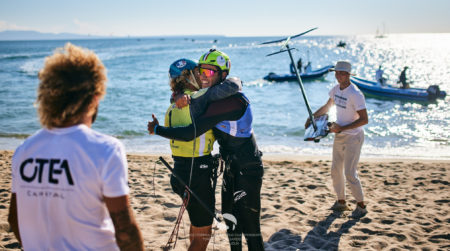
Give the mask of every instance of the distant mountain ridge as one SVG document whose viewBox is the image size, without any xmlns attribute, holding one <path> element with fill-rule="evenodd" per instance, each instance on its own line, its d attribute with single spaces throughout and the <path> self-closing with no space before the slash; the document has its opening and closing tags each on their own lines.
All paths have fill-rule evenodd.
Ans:
<svg viewBox="0 0 450 251">
<path fill-rule="evenodd" d="M 21 40 L 48 40 L 71 39 L 91 39 L 106 38 L 110 38 L 105 36 L 98 36 L 84 35 L 69 33 L 42 33 L 37 31 L 7 30 L 0 32 L 0 40 L 6 41 Z"/>
<path fill-rule="evenodd" d="M 0 41 L 10 41 L 33 40 L 56 40 L 79 39 L 105 39 L 128 38 L 157 38 L 161 39 L 168 38 L 183 38 L 187 39 L 198 38 L 211 38 L 213 39 L 226 37 L 223 35 L 212 34 L 208 35 L 178 35 L 156 36 L 106 36 L 90 35 L 86 35 L 70 33 L 44 33 L 36 31 L 28 30 L 30 31 L 14 30 L 0 31 Z"/>
</svg>

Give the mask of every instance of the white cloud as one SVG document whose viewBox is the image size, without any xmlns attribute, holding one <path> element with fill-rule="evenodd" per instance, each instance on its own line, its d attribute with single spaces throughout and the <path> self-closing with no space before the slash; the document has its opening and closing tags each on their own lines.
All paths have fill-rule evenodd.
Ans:
<svg viewBox="0 0 450 251">
<path fill-rule="evenodd" d="M 31 28 L 17 25 L 12 23 L 9 23 L 5 21 L 0 20 L 0 31 L 11 30 L 32 30 Z"/>
</svg>

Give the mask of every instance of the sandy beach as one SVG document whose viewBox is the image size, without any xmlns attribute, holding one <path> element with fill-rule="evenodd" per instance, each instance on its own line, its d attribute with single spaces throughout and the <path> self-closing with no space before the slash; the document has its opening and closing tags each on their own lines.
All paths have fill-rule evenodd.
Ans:
<svg viewBox="0 0 450 251">
<path fill-rule="evenodd" d="M 266 250 L 450 250 L 450 161 L 444 160 L 362 159 L 359 164 L 359 172 L 368 205 L 368 215 L 358 219 L 351 218 L 351 211 L 336 214 L 329 210 L 335 199 L 330 176 L 331 160 L 325 157 L 290 156 L 264 156 L 265 171 L 261 201 L 262 205 L 261 220 L 263 238 L 266 244 Z M 166 244 L 178 213 L 180 199 L 171 191 L 168 170 L 157 160 L 159 156 L 128 154 L 129 168 L 129 178 L 132 205 L 144 237 L 146 250 L 158 250 Z M 9 228 L 7 218 L 9 206 L 11 179 L 11 151 L 0 151 L 0 250 L 19 250 L 20 246 Z M 228 250 L 228 242 L 224 230 L 216 229 L 207 250 Z M 179 231 L 179 237 L 176 250 L 187 250 L 189 219 L 186 212 Z M 217 203 L 216 208 L 220 210 L 221 177 L 216 192 Z M 346 197 L 354 210 L 355 202 L 349 193 Z M 170 156 L 163 157 L 172 164 Z"/>
</svg>

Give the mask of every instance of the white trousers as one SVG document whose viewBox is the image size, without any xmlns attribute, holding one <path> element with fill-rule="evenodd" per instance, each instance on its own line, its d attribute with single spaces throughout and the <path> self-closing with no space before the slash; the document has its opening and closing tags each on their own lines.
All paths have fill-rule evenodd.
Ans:
<svg viewBox="0 0 450 251">
<path fill-rule="evenodd" d="M 360 131 L 357 135 L 352 135 L 340 133 L 335 135 L 333 147 L 331 174 L 334 189 L 339 200 L 345 200 L 345 181 L 347 181 L 350 187 L 351 191 L 357 202 L 362 202 L 364 199 L 361 183 L 357 171 L 357 166 L 359 161 L 361 149 L 364 139 L 364 131 Z"/>
</svg>

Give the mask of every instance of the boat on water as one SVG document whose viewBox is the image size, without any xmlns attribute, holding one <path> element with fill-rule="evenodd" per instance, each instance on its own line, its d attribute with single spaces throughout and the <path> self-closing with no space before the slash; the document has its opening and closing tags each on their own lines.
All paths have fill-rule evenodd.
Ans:
<svg viewBox="0 0 450 251">
<path fill-rule="evenodd" d="M 360 90 L 367 95 L 391 99 L 396 99 L 414 101 L 432 101 L 438 98 L 445 98 L 446 92 L 440 90 L 438 85 L 430 85 L 427 89 L 419 88 L 412 88 L 404 89 L 393 86 L 388 84 L 382 85 L 374 81 L 364 79 L 357 77 L 351 77 L 351 82 L 356 85 L 357 85 Z"/>
<path fill-rule="evenodd" d="M 324 78 L 329 71 L 329 70 L 335 66 L 332 65 L 328 65 L 326 66 L 318 69 L 300 73 L 300 76 L 302 80 L 313 80 L 317 79 Z M 293 81 L 297 80 L 297 78 L 296 74 L 284 74 L 280 75 L 272 72 L 263 78 L 265 79 L 265 80 L 278 82 L 287 81 Z"/>
<path fill-rule="evenodd" d="M 347 42 L 345 42 L 341 40 L 342 41 L 338 41 L 340 42 L 336 45 L 338 47 L 345 48 L 347 44 L 345 43 Z"/>
<path fill-rule="evenodd" d="M 387 36 L 386 27 L 384 23 L 381 25 L 383 26 L 383 30 L 381 31 L 377 28 L 375 36 L 375 38 L 386 38 Z"/>
</svg>

